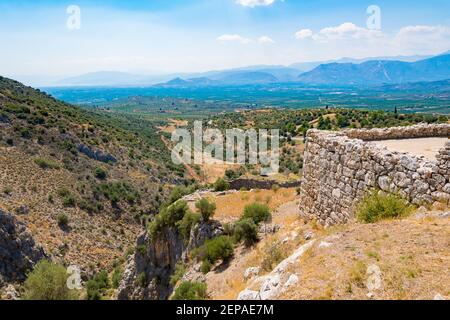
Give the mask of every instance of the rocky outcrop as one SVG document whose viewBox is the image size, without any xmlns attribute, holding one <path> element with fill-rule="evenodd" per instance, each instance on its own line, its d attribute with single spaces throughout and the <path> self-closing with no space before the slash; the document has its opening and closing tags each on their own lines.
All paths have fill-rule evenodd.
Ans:
<svg viewBox="0 0 450 320">
<path fill-rule="evenodd" d="M 38 261 L 46 257 L 46 256 L 42 248 L 36 245 L 31 235 L 27 230 L 24 224 L 20 222 L 12 215 L 0 210 L 0 287 L 2 287 L 2 283 L 17 282 L 25 281 L 26 273 L 30 271 Z"/>
<path fill-rule="evenodd" d="M 450 142 L 446 144 L 444 148 L 440 150 L 435 162 L 422 157 L 418 157 L 407 153 L 393 152 L 366 141 L 397 138 L 415 138 L 435 136 L 450 136 L 450 124 L 442 125 L 421 125 L 406 127 L 383 129 L 361 130 L 350 130 L 342 132 L 335 132 L 312 130 L 308 131 L 304 160 L 304 173 L 301 189 L 301 210 L 304 217 L 308 219 L 315 219 L 323 225 L 330 225 L 338 223 L 344 223 L 351 219 L 353 206 L 364 196 L 368 189 L 377 188 L 389 193 L 397 193 L 412 202 L 419 205 L 428 203 L 439 202 L 446 204 L 450 203 Z"/>
<path fill-rule="evenodd" d="M 217 222 L 211 221 L 209 222 L 202 222 L 192 228 L 190 236 L 187 242 L 181 235 L 176 227 L 164 228 L 155 239 L 151 239 L 148 233 L 144 232 L 137 240 L 137 249 L 135 254 L 129 258 L 119 289 L 118 300 L 161 300 L 168 299 L 174 289 L 170 284 L 170 277 L 174 272 L 176 265 L 179 261 L 187 261 L 191 250 L 202 245 L 207 240 L 223 234 L 222 226 Z"/>
<path fill-rule="evenodd" d="M 100 150 L 95 150 L 91 147 L 84 144 L 77 144 L 77 147 L 78 151 L 84 154 L 90 158 L 95 160 L 98 161 L 106 163 L 116 163 L 117 159 L 112 155 L 104 152 Z"/>
<path fill-rule="evenodd" d="M 315 240 L 311 240 L 297 249 L 287 258 L 281 262 L 267 275 L 254 277 L 250 282 L 246 289 L 239 293 L 237 300 L 273 300 L 281 293 L 297 283 L 299 280 L 298 275 L 289 273 L 290 267 L 296 265 L 301 257 L 314 245 Z M 244 273 L 244 279 L 247 277 Z"/>
</svg>

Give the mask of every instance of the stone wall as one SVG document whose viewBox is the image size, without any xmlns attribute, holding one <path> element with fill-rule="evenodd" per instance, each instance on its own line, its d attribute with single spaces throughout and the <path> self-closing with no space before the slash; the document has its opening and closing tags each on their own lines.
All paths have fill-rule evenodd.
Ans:
<svg viewBox="0 0 450 320">
<path fill-rule="evenodd" d="M 282 188 L 295 188 L 300 186 L 302 182 L 298 181 L 282 183 L 272 180 L 267 180 L 245 179 L 237 179 L 230 182 L 230 190 L 240 190 L 244 188 L 248 190 L 255 189 L 261 189 L 270 190 L 274 186 L 278 186 Z"/>
<path fill-rule="evenodd" d="M 310 130 L 307 135 L 307 141 L 304 158 L 304 175 L 302 179 L 300 208 L 304 216 L 310 219 L 314 218 L 323 225 L 330 225 L 346 222 L 353 217 L 354 206 L 364 195 L 370 189 L 379 189 L 392 193 L 396 193 L 416 204 L 439 202 L 450 204 L 450 142 L 447 142 L 444 148 L 440 150 L 436 162 L 406 153 L 392 152 L 368 141 L 375 140 L 432 137 L 450 137 L 450 124 L 436 125 L 421 125 L 383 129 L 361 130 L 349 130 L 341 132 Z"/>
</svg>

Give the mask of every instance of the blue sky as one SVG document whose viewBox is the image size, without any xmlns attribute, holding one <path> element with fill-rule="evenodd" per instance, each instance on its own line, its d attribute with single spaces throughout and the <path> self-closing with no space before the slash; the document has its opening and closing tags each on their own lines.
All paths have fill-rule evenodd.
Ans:
<svg viewBox="0 0 450 320">
<path fill-rule="evenodd" d="M 0 52 L 0 74 L 10 76 L 62 77 L 103 70 L 110 70 L 148 74 L 152 73 L 193 72 L 261 64 L 277 64 L 288 65 L 295 62 L 325 60 L 346 57 L 358 58 L 371 56 L 422 55 L 436 54 L 450 49 L 450 0 L 411 1 L 317 0 L 162 0 L 49 1 L 0 0 L 0 37 L 2 45 Z M 381 10 L 381 30 L 367 25 L 367 8 L 375 3 Z M 77 5 L 80 10 L 80 29 L 68 30 L 67 21 L 70 16 L 66 11 L 69 5 Z"/>
</svg>

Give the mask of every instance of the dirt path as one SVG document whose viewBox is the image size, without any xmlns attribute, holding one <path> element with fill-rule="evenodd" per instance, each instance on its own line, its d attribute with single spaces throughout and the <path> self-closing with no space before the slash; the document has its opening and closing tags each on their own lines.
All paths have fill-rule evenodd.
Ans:
<svg viewBox="0 0 450 320">
<path fill-rule="evenodd" d="M 192 167 L 182 161 L 180 156 L 178 155 L 176 155 L 178 159 L 184 166 L 192 178 L 197 181 L 201 181 L 203 180 L 196 172 Z M 170 145 L 166 138 L 163 136 L 161 136 L 161 139 L 167 148 L 170 150 Z"/>
</svg>

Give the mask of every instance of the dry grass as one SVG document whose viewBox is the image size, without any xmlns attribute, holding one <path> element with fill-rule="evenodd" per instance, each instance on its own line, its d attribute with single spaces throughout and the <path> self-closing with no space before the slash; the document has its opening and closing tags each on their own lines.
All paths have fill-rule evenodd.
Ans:
<svg viewBox="0 0 450 320">
<path fill-rule="evenodd" d="M 368 266 L 375 265 L 381 269 L 382 284 L 380 289 L 373 292 L 373 299 L 431 299 L 438 293 L 448 297 L 450 293 L 450 220 L 430 217 L 423 219 L 408 218 L 403 220 L 385 221 L 373 224 L 347 224 L 325 229 L 314 223 L 306 224 L 299 219 L 297 201 L 291 201 L 278 206 L 274 211 L 272 223 L 280 224 L 281 228 L 276 234 L 266 236 L 252 248 L 238 248 L 233 259 L 226 269 L 207 274 L 208 290 L 212 299 L 235 299 L 241 291 L 248 287 L 251 282 L 244 282 L 243 275 L 246 269 L 250 267 L 262 266 L 267 257 L 268 249 L 276 244 L 283 257 L 287 257 L 304 243 L 304 233 L 313 231 L 317 240 L 314 246 L 307 250 L 297 263 L 291 266 L 287 272 L 299 275 L 299 283 L 280 294 L 276 299 L 297 300 L 310 299 L 314 300 L 325 299 L 368 299 L 367 270 Z M 282 189 L 276 193 L 270 191 L 242 192 L 217 198 L 220 219 L 238 218 L 245 204 L 270 194 L 277 204 L 282 203 L 283 196 Z M 331 247 L 318 247 L 322 241 L 331 243 Z M 295 198 L 295 191 L 289 196 Z M 250 286 L 250 290 L 260 288 Z M 270 271 L 262 271 L 262 275 Z"/>
<path fill-rule="evenodd" d="M 213 199 L 216 203 L 217 207 L 215 218 L 216 219 L 223 222 L 227 222 L 235 220 L 241 217 L 242 214 L 246 205 L 256 202 L 267 204 L 272 212 L 283 204 L 294 200 L 296 196 L 296 192 L 295 189 L 281 189 L 276 192 L 272 190 L 243 191 L 223 196 L 216 197 Z"/>
<path fill-rule="evenodd" d="M 450 293 L 450 225 L 449 219 L 426 219 L 422 220 L 406 219 L 406 220 L 382 222 L 370 225 L 348 225 L 335 232 L 335 237 L 329 236 L 333 245 L 328 248 L 320 248 L 316 245 L 309 253 L 304 255 L 298 265 L 292 268 L 292 272 L 300 272 L 300 280 L 298 286 L 281 295 L 280 299 L 367 299 L 368 290 L 366 285 L 367 279 L 367 266 L 374 264 L 380 268 L 382 273 L 382 287 L 374 292 L 374 299 L 431 299 L 438 293 L 448 297 Z"/>
</svg>

